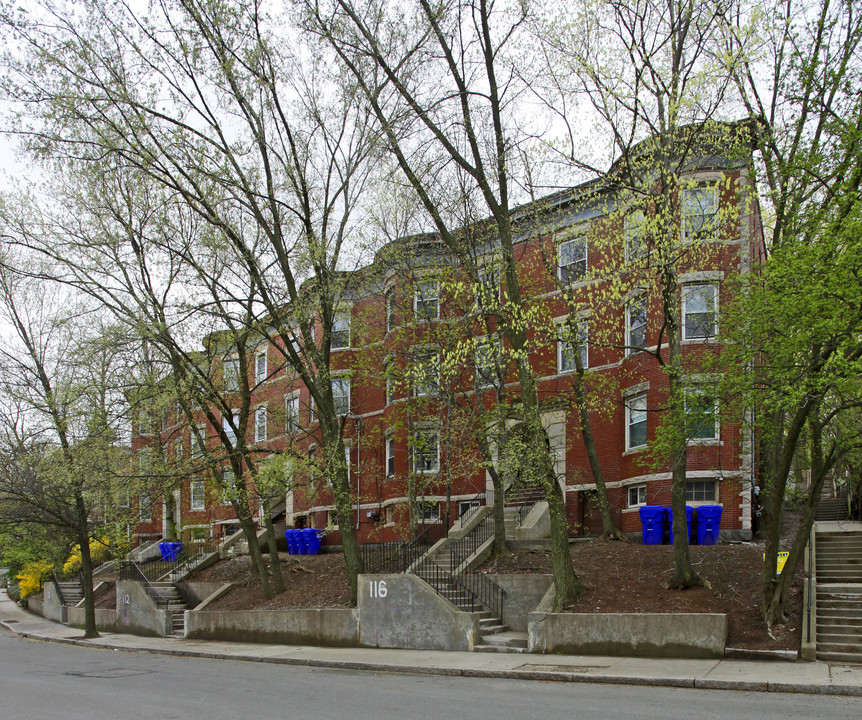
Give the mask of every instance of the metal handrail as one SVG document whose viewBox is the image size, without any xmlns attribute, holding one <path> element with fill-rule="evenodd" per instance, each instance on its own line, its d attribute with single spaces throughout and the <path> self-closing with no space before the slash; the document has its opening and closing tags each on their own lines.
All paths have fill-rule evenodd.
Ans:
<svg viewBox="0 0 862 720">
<path fill-rule="evenodd" d="M 496 524 L 493 515 L 488 515 L 467 534 L 461 539 L 450 544 L 450 567 L 453 571 L 453 577 L 455 581 L 474 596 L 483 605 L 500 617 L 502 617 L 503 602 L 506 592 L 486 575 L 480 572 L 473 572 L 466 574 L 454 572 L 460 567 L 473 555 L 477 552 L 482 545 L 494 536 Z"/>
<path fill-rule="evenodd" d="M 447 599 L 461 610 L 471 612 L 481 611 L 485 607 L 502 619 L 505 591 L 486 576 L 480 573 L 458 576 L 450 573 L 428 558 L 422 558 L 415 566 L 412 572 L 430 585 L 438 595 Z M 447 595 L 447 589 L 452 589 L 453 595 Z"/>
<path fill-rule="evenodd" d="M 125 560 L 120 562 L 119 575 L 119 579 L 143 582 L 146 590 L 156 603 L 157 607 L 168 607 L 169 603 L 158 591 L 142 568 L 138 565 L 136 561 Z"/>
<path fill-rule="evenodd" d="M 494 535 L 495 529 L 495 520 L 493 515 L 488 515 L 469 532 L 465 536 L 449 545 L 451 565 L 453 569 L 458 567 L 472 555 L 476 552 L 481 545 Z"/>
<path fill-rule="evenodd" d="M 52 580 L 60 602 L 61 607 L 66 605 L 64 597 L 55 571 L 52 570 Z"/>
<path fill-rule="evenodd" d="M 428 549 L 446 535 L 446 527 L 442 522 L 438 521 L 429 525 L 415 538 L 409 541 L 399 541 L 362 545 L 361 550 L 364 568 L 366 573 L 403 573 L 420 558 L 427 553 Z"/>
<path fill-rule="evenodd" d="M 529 514 L 536 506 L 540 501 L 536 500 L 531 504 L 527 504 L 523 505 L 518 508 L 518 526 L 522 525 L 525 519 Z"/>
</svg>

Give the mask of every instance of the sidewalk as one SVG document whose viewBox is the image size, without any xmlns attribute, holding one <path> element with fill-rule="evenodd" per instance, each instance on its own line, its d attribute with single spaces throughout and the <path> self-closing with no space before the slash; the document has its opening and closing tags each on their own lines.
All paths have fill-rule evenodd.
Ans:
<svg viewBox="0 0 862 720">
<path fill-rule="evenodd" d="M 141 637 L 127 634 L 105 633 L 98 639 L 84 641 L 80 630 L 49 621 L 21 609 L 0 590 L 0 624 L 21 637 L 91 647 L 157 654 L 347 669 L 457 676 L 677 687 L 862 696 L 862 666 L 812 662 L 620 658 L 616 657 L 452 652 L 363 648 L 329 648 L 309 646 L 290 646 Z"/>
</svg>

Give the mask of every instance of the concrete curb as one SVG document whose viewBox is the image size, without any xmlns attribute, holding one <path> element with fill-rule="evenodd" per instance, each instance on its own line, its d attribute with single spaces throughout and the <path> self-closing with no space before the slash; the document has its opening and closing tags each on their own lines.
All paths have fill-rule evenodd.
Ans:
<svg viewBox="0 0 862 720">
<path fill-rule="evenodd" d="M 37 641 L 48 642 L 84 647 L 144 654 L 264 663 L 270 664 L 363 671 L 473 678 L 508 679 L 535 681 L 681 688 L 782 693 L 796 693 L 862 697 L 862 686 L 741 680 L 723 680 L 694 677 L 637 676 L 595 672 L 568 672 L 564 670 L 531 669 L 524 667 L 505 669 L 448 667 L 439 665 L 419 666 L 386 662 L 286 657 L 272 657 L 242 653 L 228 653 L 196 649 L 118 646 L 108 642 L 70 638 L 55 637 L 16 629 L 15 624 L 0 621 L 0 625 L 19 637 Z"/>
</svg>

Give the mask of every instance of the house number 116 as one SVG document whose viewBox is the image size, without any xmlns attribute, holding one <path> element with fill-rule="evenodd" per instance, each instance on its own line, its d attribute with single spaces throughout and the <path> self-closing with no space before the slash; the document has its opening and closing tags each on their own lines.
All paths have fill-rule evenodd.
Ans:
<svg viewBox="0 0 862 720">
<path fill-rule="evenodd" d="M 385 598 L 388 593 L 387 585 L 385 580 L 378 581 L 370 581 L 370 597 L 375 598 Z"/>
</svg>

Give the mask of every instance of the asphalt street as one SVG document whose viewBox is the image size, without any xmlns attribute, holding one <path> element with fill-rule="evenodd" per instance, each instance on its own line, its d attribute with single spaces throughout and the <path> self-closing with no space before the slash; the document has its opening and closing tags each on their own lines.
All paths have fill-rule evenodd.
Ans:
<svg viewBox="0 0 862 720">
<path fill-rule="evenodd" d="M 761 720 L 796 718 L 854 719 L 862 718 L 862 698 L 624 686 L 583 683 L 568 684 L 486 678 L 466 678 L 345 670 L 152 655 L 47 643 L 20 638 L 0 627 L 0 719 L 28 717 L 95 720 L 144 718 L 230 720 L 238 717 L 322 719 L 351 718 L 438 720 L 452 718 L 511 720 L 540 717 L 544 720 L 665 719 L 757 718 Z"/>
</svg>

